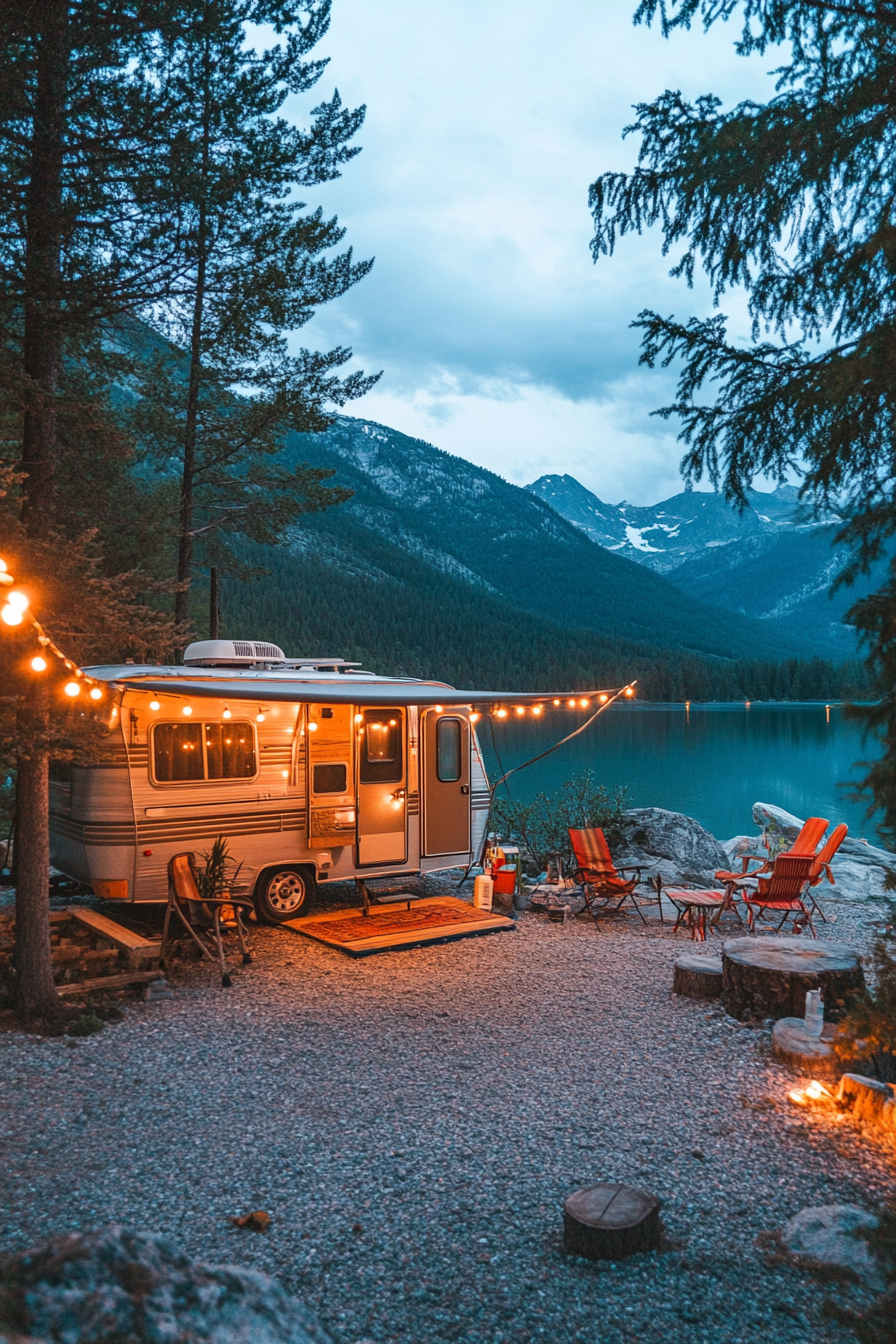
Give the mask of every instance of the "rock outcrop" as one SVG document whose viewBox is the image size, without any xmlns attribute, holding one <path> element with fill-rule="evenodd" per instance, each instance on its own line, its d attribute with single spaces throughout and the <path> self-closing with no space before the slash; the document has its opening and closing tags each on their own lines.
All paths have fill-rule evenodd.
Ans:
<svg viewBox="0 0 896 1344">
<path fill-rule="evenodd" d="M 867 1242 L 860 1234 L 874 1229 L 879 1221 L 877 1216 L 855 1205 L 844 1204 L 807 1208 L 791 1218 L 782 1231 L 781 1238 L 784 1247 L 796 1258 L 817 1266 L 828 1266 L 847 1271 L 876 1291 L 882 1290 L 885 1285 L 881 1271 Z"/>
<path fill-rule="evenodd" d="M 169 1340 L 189 1344 L 330 1344 L 330 1340 L 312 1314 L 263 1273 L 231 1266 L 211 1266 L 192 1259 L 161 1238 L 113 1227 L 98 1233 L 61 1237 L 42 1247 L 0 1262 L 0 1337 L 27 1338 L 51 1344 L 95 1344 L 107 1340 L 125 1344 Z"/>
<path fill-rule="evenodd" d="M 644 877 L 660 873 L 665 885 L 683 884 L 706 888 L 716 886 L 714 874 L 717 869 L 727 867 L 728 859 L 724 848 L 698 821 L 683 814 L 659 808 L 640 808 L 627 811 L 622 819 L 625 842 L 620 853 L 614 856 L 618 866 L 626 864 L 642 864 L 651 869 Z"/>
</svg>

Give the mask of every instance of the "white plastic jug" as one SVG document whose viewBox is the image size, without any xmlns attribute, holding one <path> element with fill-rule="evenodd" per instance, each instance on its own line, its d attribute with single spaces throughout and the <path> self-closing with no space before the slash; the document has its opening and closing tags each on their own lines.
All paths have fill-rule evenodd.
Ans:
<svg viewBox="0 0 896 1344">
<path fill-rule="evenodd" d="M 805 1029 L 808 1036 L 818 1038 L 822 1036 L 824 1025 L 824 1006 L 820 989 L 807 991 L 805 1009 Z"/>
<path fill-rule="evenodd" d="M 474 907 L 489 911 L 492 909 L 493 889 L 494 884 L 492 878 L 484 874 L 474 878 Z"/>
</svg>

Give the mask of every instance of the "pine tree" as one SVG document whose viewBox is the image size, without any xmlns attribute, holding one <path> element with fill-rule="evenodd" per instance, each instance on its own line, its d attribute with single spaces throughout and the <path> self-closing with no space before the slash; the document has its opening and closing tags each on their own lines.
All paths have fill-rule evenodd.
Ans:
<svg viewBox="0 0 896 1344">
<path fill-rule="evenodd" d="M 682 466 L 688 481 L 705 475 L 731 499 L 745 503 L 745 490 L 759 472 L 781 479 L 793 468 L 803 473 L 803 492 L 818 506 L 833 505 L 847 520 L 837 539 L 853 548 L 846 582 L 892 552 L 896 525 L 896 220 L 893 203 L 896 186 L 896 5 L 845 0 L 642 0 L 635 21 L 659 21 L 665 34 L 701 18 L 705 27 L 741 12 L 740 54 L 782 53 L 775 95 L 767 103 L 745 102 L 727 111 L 710 93 L 690 103 L 674 90 L 637 107 L 632 131 L 641 136 L 638 167 L 631 174 L 606 173 L 591 186 L 595 259 L 612 252 L 619 236 L 659 224 L 666 249 L 682 248 L 672 273 L 689 281 L 703 268 L 718 302 L 730 288 L 745 289 L 753 322 L 753 339 L 746 347 L 729 340 L 724 315 L 682 321 L 645 310 L 634 324 L 643 331 L 642 362 L 651 367 L 681 361 L 677 398 L 659 414 L 680 417 L 687 450 Z M 856 604 L 849 616 L 865 639 L 880 700 L 866 713 L 886 752 L 865 781 L 884 817 L 884 832 L 896 839 L 896 561 L 879 593 Z"/>
<path fill-rule="evenodd" d="M 350 349 L 289 354 L 286 335 L 307 323 L 316 307 L 343 294 L 369 271 L 371 262 L 354 263 L 351 251 L 327 256 L 342 240 L 345 230 L 296 198 L 296 190 L 328 181 L 359 151 L 348 144 L 362 123 L 366 109 L 344 110 L 338 92 L 313 110 L 310 130 L 299 129 L 277 115 L 287 95 L 309 91 L 320 78 L 327 62 L 307 59 L 329 24 L 330 0 L 203 0 L 180 26 L 171 43 L 169 71 L 178 91 L 180 121 L 166 160 L 170 210 L 178 216 L 182 264 L 180 279 L 164 302 L 149 311 L 172 345 L 147 363 L 133 417 L 143 446 L 162 475 L 176 472 L 180 481 L 176 618 L 186 623 L 191 578 L 199 542 L 207 563 L 234 563 L 225 541 L 231 533 L 270 543 L 300 513 L 318 509 L 348 497 L 321 484 L 334 473 L 305 466 L 288 469 L 275 461 L 288 429 L 318 431 L 331 423 L 327 411 L 364 394 L 375 380 L 356 373 L 340 378 L 335 372 L 351 358 Z M 283 40 L 261 53 L 246 45 L 246 23 L 270 22 Z"/>
</svg>

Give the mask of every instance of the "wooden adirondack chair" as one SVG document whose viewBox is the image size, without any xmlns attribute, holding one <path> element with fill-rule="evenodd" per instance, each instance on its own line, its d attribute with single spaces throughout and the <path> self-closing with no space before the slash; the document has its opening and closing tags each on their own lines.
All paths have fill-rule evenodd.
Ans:
<svg viewBox="0 0 896 1344">
<path fill-rule="evenodd" d="M 782 929 L 789 916 L 794 915 L 794 932 L 799 932 L 802 921 L 807 925 L 813 937 L 817 937 L 812 921 L 810 912 L 802 898 L 811 880 L 815 859 L 814 855 L 795 855 L 790 852 L 779 854 L 770 873 L 749 879 L 740 888 L 741 898 L 747 908 L 750 931 L 755 931 L 756 912 L 763 916 L 766 912 L 781 912 L 781 920 L 775 927 L 775 933 Z"/>
<path fill-rule="evenodd" d="M 605 909 L 617 912 L 629 897 L 642 922 L 647 924 L 633 893 L 641 878 L 641 874 L 648 865 L 632 866 L 617 869 L 612 859 L 609 847 L 602 829 L 594 827 L 583 829 L 568 829 L 576 863 L 575 880 L 582 885 L 586 907 L 594 922 L 598 922 L 597 910 Z M 632 879 L 624 877 L 628 873 L 635 873 Z M 615 898 L 616 904 L 610 904 Z"/>
<path fill-rule="evenodd" d="M 818 888 L 825 876 L 830 885 L 836 885 L 829 864 L 840 847 L 848 832 L 848 824 L 840 823 L 833 831 L 823 847 L 815 856 L 809 884 L 805 894 L 811 904 L 813 912 L 827 923 L 827 918 L 812 889 Z"/>
<path fill-rule="evenodd" d="M 815 855 L 818 846 L 829 824 L 828 820 L 814 817 L 806 820 L 790 849 L 783 852 L 798 856 Z M 721 869 L 715 873 L 716 880 L 736 887 L 744 877 L 757 877 L 770 871 L 773 862 L 769 856 L 747 854 L 741 856 L 742 869 L 740 873 Z M 753 869 L 748 868 L 751 861 L 757 861 L 760 866 Z"/>
<path fill-rule="evenodd" d="M 245 897 L 204 898 L 200 893 L 194 856 L 191 851 L 172 856 L 168 864 L 169 896 L 163 931 L 161 952 L 163 957 L 168 935 L 171 915 L 175 913 L 204 957 L 212 961 L 217 959 L 221 969 L 221 987 L 230 987 L 232 982 L 224 950 L 223 938 L 229 927 L 235 931 L 242 955 L 243 965 L 251 962 L 242 915 L 250 913 L 254 908 L 252 900 Z"/>
</svg>

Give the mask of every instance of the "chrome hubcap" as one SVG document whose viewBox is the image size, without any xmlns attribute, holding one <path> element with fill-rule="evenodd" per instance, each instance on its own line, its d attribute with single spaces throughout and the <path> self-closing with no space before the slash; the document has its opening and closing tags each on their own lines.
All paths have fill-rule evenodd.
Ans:
<svg viewBox="0 0 896 1344">
<path fill-rule="evenodd" d="M 274 875 L 268 884 L 267 891 L 267 899 L 272 908 L 280 913 L 289 913 L 300 907 L 304 902 L 306 894 L 306 885 L 300 874 L 290 872 Z"/>
</svg>

